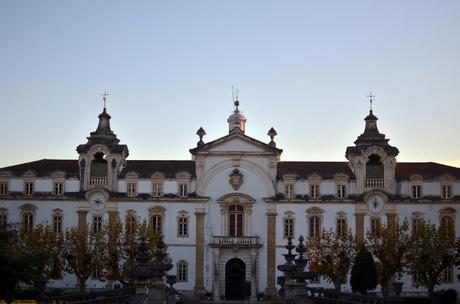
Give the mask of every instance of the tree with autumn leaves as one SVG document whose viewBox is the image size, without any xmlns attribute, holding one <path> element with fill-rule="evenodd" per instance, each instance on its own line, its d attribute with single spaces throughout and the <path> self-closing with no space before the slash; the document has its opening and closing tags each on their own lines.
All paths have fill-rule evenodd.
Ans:
<svg viewBox="0 0 460 304">
<path fill-rule="evenodd" d="M 327 278 L 328 281 L 334 284 L 336 290 L 340 293 L 341 285 L 342 284 L 346 283 L 347 277 L 355 252 L 356 245 L 351 230 L 338 232 L 332 228 L 328 230 L 323 230 L 320 238 L 310 240 L 308 247 L 308 252 L 311 263 L 311 270 Z"/>
</svg>

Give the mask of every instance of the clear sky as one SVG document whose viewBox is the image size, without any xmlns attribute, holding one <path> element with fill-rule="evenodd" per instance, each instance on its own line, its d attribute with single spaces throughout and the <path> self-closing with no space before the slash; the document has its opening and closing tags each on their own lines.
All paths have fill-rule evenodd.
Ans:
<svg viewBox="0 0 460 304">
<path fill-rule="evenodd" d="M 267 130 L 273 126 L 279 134 L 275 139 L 278 147 L 284 149 L 282 160 L 345 160 L 345 150 L 363 130 L 365 117 L 369 109 L 367 94 L 374 92 L 374 112 L 379 118 L 379 128 L 400 151 L 397 161 L 433 161 L 460 166 L 460 0 L 312 1 L 229 0 L 137 1 L 92 0 L 70 1 L 37 1 L 1 0 L 0 5 L 0 167 L 44 158 L 77 159 L 76 146 L 86 142 L 86 136 L 97 127 L 97 116 L 102 110 L 101 93 L 106 89 L 110 94 L 108 110 L 112 117 L 112 129 L 130 149 L 129 159 L 190 159 L 188 149 L 195 146 L 198 139 L 194 132 L 201 126 L 206 130 L 205 142 L 228 134 L 227 120 L 232 110 L 231 85 L 240 89 L 241 109 L 247 118 L 247 135 L 268 142 Z"/>
</svg>

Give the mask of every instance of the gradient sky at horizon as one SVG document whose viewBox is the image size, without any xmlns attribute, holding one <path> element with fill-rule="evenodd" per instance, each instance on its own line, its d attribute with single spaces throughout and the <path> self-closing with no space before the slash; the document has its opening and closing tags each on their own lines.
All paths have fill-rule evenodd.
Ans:
<svg viewBox="0 0 460 304">
<path fill-rule="evenodd" d="M 97 126 L 97 116 L 102 110 L 101 94 L 106 90 L 111 94 L 107 106 L 113 130 L 130 151 L 129 159 L 190 159 L 189 149 L 195 147 L 198 139 L 194 132 L 201 126 L 206 130 L 205 142 L 228 134 L 227 118 L 233 109 L 231 85 L 240 89 L 241 109 L 247 118 L 247 135 L 268 143 L 267 131 L 273 126 L 279 134 L 275 139 L 278 147 L 284 149 L 282 160 L 320 160 L 343 161 L 346 148 L 362 133 L 369 106 L 367 94 L 374 92 L 374 112 L 379 118 L 379 128 L 400 151 L 397 161 L 431 161 L 460 166 L 460 1 L 399 1 L 276 1 L 266 0 L 198 1 L 117 1 L 113 0 L 51 1 L 1 0 L 0 9 L 0 167 L 46 158 L 74 159 L 78 157 L 75 150 Z"/>
</svg>

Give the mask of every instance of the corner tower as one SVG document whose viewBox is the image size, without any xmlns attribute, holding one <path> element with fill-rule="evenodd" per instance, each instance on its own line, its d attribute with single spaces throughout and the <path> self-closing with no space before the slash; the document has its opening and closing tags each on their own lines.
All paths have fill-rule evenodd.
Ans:
<svg viewBox="0 0 460 304">
<path fill-rule="evenodd" d="M 111 116 L 107 113 L 105 103 L 107 94 L 103 94 L 104 106 L 102 113 L 98 115 L 99 120 L 97 128 L 94 132 L 91 132 L 86 144 L 81 144 L 76 149 L 79 155 L 80 190 L 84 191 L 95 188 L 104 188 L 110 191 L 117 191 L 118 179 L 118 173 L 122 170 L 126 163 L 126 159 L 129 154 L 127 145 L 121 144 L 115 133 L 111 130 L 110 123 Z"/>
</svg>

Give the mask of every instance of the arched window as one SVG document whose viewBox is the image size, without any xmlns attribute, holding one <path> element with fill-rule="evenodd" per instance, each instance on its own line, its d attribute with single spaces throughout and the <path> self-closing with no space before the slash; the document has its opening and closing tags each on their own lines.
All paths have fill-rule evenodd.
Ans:
<svg viewBox="0 0 460 304">
<path fill-rule="evenodd" d="M 294 213 L 290 211 L 289 211 L 287 212 L 286 212 L 284 217 L 283 218 L 283 237 L 285 238 L 294 237 L 294 224 L 295 222 Z"/>
<path fill-rule="evenodd" d="M 229 236 L 243 236 L 244 218 L 244 208 L 240 205 L 235 205 L 230 205 L 228 210 L 229 222 Z"/>
<path fill-rule="evenodd" d="M 187 282 L 188 280 L 188 264 L 186 261 L 182 260 L 180 260 L 176 265 L 177 275 L 177 281 L 180 282 Z"/>
<path fill-rule="evenodd" d="M 100 152 L 98 152 L 94 154 L 94 158 L 91 163 L 91 167 L 90 172 L 91 177 L 107 177 L 108 175 L 108 164 L 106 159 L 104 153 Z"/>
<path fill-rule="evenodd" d="M 177 217 L 177 236 L 181 238 L 187 238 L 189 235 L 189 218 L 188 213 L 184 210 L 182 211 L 180 211 Z"/>
<path fill-rule="evenodd" d="M 366 165 L 366 178 L 369 179 L 383 179 L 384 177 L 384 169 L 380 156 L 376 154 L 369 155 L 369 159 Z"/>
</svg>

